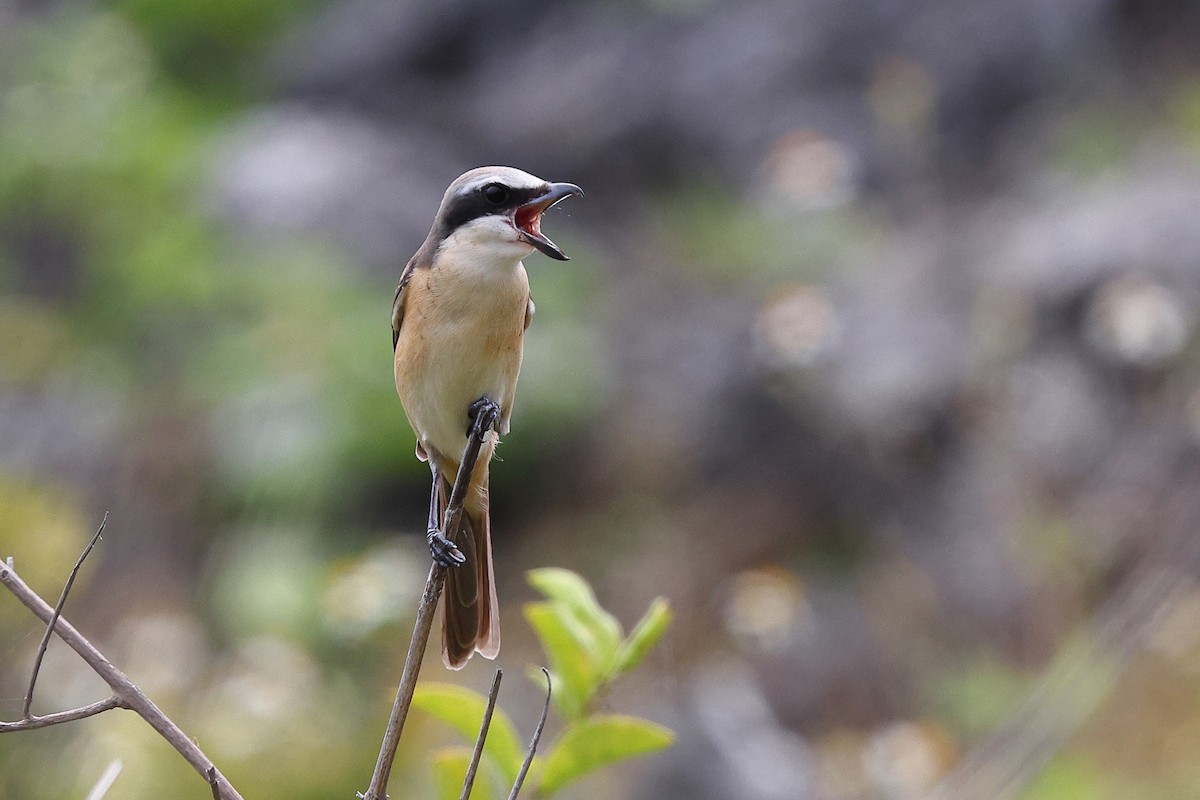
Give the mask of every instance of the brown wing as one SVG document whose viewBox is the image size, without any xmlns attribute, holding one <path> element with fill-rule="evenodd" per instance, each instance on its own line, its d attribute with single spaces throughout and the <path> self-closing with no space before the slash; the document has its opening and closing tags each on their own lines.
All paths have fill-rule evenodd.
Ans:
<svg viewBox="0 0 1200 800">
<path fill-rule="evenodd" d="M 405 290 L 412 277 L 414 269 L 414 261 L 410 260 L 403 271 L 395 292 L 392 309 L 391 320 L 393 339 L 393 349 L 395 350 L 398 340 L 401 325 L 403 321 L 404 309 Z"/>
<path fill-rule="evenodd" d="M 524 324 L 524 330 L 527 330 L 530 324 L 535 311 L 535 306 L 531 293 L 527 300 L 527 306 L 525 311 Z"/>
<path fill-rule="evenodd" d="M 418 250 L 408 262 L 403 270 L 394 297 L 392 311 L 393 350 L 395 350 L 398 340 L 404 314 L 405 290 L 416 269 L 430 268 L 438 249 L 439 241 L 436 237 L 437 229 L 436 225 Z"/>
</svg>

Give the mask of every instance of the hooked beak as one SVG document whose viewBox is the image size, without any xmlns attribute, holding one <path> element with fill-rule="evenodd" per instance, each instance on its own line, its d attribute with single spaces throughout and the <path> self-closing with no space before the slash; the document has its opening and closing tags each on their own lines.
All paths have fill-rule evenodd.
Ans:
<svg viewBox="0 0 1200 800">
<path fill-rule="evenodd" d="M 518 207 L 514 214 L 514 224 L 517 228 L 521 239 L 549 257 L 562 261 L 570 260 L 568 256 L 552 241 L 541 232 L 540 227 L 541 215 L 548 209 L 567 197 L 574 195 L 583 196 L 583 191 L 577 186 L 570 183 L 551 183 L 542 195 Z"/>
</svg>

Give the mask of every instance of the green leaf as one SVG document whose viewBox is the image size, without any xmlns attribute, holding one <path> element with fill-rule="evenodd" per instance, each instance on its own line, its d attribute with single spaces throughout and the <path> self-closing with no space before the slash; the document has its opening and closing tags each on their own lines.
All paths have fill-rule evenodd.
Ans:
<svg viewBox="0 0 1200 800">
<path fill-rule="evenodd" d="M 461 793 L 461 786 L 470 760 L 471 750 L 460 747 L 450 747 L 435 752 L 432 763 L 435 788 L 439 800 L 458 800 Z"/>
<path fill-rule="evenodd" d="M 656 752 L 670 745 L 674 740 L 673 732 L 652 722 L 634 717 L 621 715 L 597 715 L 571 724 L 555 742 L 542 765 L 540 775 L 539 796 L 547 796 L 573 781 L 592 771 L 621 760 Z"/>
<path fill-rule="evenodd" d="M 547 599 L 559 601 L 571 606 L 598 605 L 593 591 L 588 583 L 578 574 L 562 568 L 540 568 L 527 571 L 527 579 L 530 585 L 545 595 Z"/>
<path fill-rule="evenodd" d="M 485 697 L 467 688 L 452 684 L 438 683 L 426 683 L 416 686 L 412 703 L 414 707 L 426 712 L 450 726 L 471 744 L 476 740 L 486 705 Z M 491 758 L 503 777 L 510 783 L 515 780 L 524 757 L 524 749 L 519 741 L 515 727 L 507 715 L 497 707 L 494 711 L 484 749 L 485 756 Z"/>
<path fill-rule="evenodd" d="M 589 644 L 589 653 L 598 671 L 606 672 L 615 665 L 623 631 L 618 620 L 600 605 L 590 585 L 579 574 L 560 568 L 544 568 L 528 571 L 527 581 L 550 600 L 567 608 L 575 618 L 591 632 L 593 638 Z"/>
<path fill-rule="evenodd" d="M 526 603 L 522 612 L 537 634 L 546 653 L 554 682 L 552 699 L 562 716 L 569 720 L 577 719 L 585 710 L 598 685 L 599 672 L 589 653 L 589 647 L 593 638 L 591 632 L 576 619 L 564 606 L 548 602 Z M 535 682 L 542 683 L 542 676 L 538 673 Z"/>
<path fill-rule="evenodd" d="M 1105 791 L 1106 785 L 1101 770 L 1089 759 L 1078 756 L 1060 755 L 1050 762 L 1029 785 L 1021 796 L 1022 800 L 1084 800 L 1110 795 Z"/>
<path fill-rule="evenodd" d="M 433 757 L 434 782 L 439 800 L 459 800 L 463 784 L 472 753 L 471 749 L 463 747 L 451 747 L 438 750 Z M 469 800 L 496 800 L 497 796 L 494 785 L 482 767 L 477 773 Z"/>
<path fill-rule="evenodd" d="M 624 673 L 636 667 L 664 635 L 673 618 L 673 612 L 665 598 L 659 597 L 654 600 L 650 607 L 637 624 L 627 639 L 622 643 L 617 661 L 617 673 Z"/>
</svg>

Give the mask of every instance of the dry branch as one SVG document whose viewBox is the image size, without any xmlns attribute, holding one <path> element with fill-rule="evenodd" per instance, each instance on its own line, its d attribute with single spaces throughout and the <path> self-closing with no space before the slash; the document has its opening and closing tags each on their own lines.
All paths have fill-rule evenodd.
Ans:
<svg viewBox="0 0 1200 800">
<path fill-rule="evenodd" d="M 26 715 L 21 720 L 10 722 L 0 721 L 0 733 L 13 732 L 32 730 L 82 719 L 117 708 L 129 708 L 119 697 L 115 696 L 81 707 L 65 711 L 44 715 Z"/>
<path fill-rule="evenodd" d="M 359 796 L 363 800 L 387 800 L 387 787 L 399 742 L 411 703 L 422 661 L 428 642 L 437 603 L 443 588 L 446 569 L 435 561 L 431 566 L 419 606 L 397 693 L 385 732 L 376 765 L 367 791 Z M 453 544 L 459 531 L 463 502 L 486 434 L 495 421 L 481 412 L 474 421 L 443 519 L 441 534 Z"/>
<path fill-rule="evenodd" d="M 532 738 L 525 758 L 507 800 L 517 800 L 519 794 L 533 759 L 543 731 L 548 714 L 552 692 L 552 684 L 549 672 L 543 666 L 541 670 L 546 679 L 547 685 L 547 692 L 541 716 Z"/>
<path fill-rule="evenodd" d="M 86 718 L 117 708 L 133 710 L 169 743 L 210 785 L 215 800 L 240 800 L 244 799 L 193 741 L 91 643 L 62 616 L 67 597 L 84 562 L 105 530 L 108 513 L 73 567 L 56 604 L 53 608 L 23 581 L 14 568 L 11 558 L 0 564 L 0 583 L 47 626 L 36 653 L 20 720 L 0 722 L 0 733 L 30 730 Z M 433 618 L 444 583 L 446 568 L 433 562 L 423 592 L 398 689 L 371 782 L 362 800 L 385 800 L 388 781 L 432 627 Z M 56 633 L 113 691 L 109 698 L 78 708 L 40 716 L 30 713 L 38 676 L 50 639 Z M 492 416 L 481 412 L 475 419 L 442 522 L 441 534 L 453 544 L 461 526 L 464 499 L 486 435 L 496 421 Z M 474 752 L 464 780 L 462 799 L 469 797 L 496 702 L 502 672 L 497 669 Z M 546 672 L 547 696 L 540 720 L 509 798 L 516 800 L 535 753 L 547 716 L 551 693 L 550 676 Z"/>
<path fill-rule="evenodd" d="M 113 693 L 111 698 L 78 709 L 37 717 L 25 714 L 20 721 L 0 723 L 0 732 L 14 732 L 81 719 L 115 708 L 123 708 L 135 711 L 214 787 L 214 796 L 221 800 L 242 800 L 241 796 L 193 741 L 135 685 L 60 614 L 71 584 L 83 561 L 91 550 L 103 529 L 103 524 L 78 561 L 60 597 L 57 609 L 53 608 L 23 581 L 14 569 L 11 559 L 0 563 L 0 583 L 80 656 L 96 674 L 108 684 Z M 31 688 L 36 680 L 38 658 L 31 681 Z M 39 646 L 39 654 L 45 650 Z"/>
<path fill-rule="evenodd" d="M 119 759 L 112 761 L 88 794 L 85 800 L 102 800 L 119 776 L 123 768 L 123 764 Z"/>
<path fill-rule="evenodd" d="M 28 687 L 22 709 L 22 719 L 30 719 L 32 702 L 39 673 L 54 627 L 64 608 L 67 598 L 82 565 L 105 530 L 109 514 L 107 510 L 98 528 L 78 558 L 65 583 L 42 638 L 37 649 Z"/>
<path fill-rule="evenodd" d="M 487 702 L 480 729 L 464 779 L 460 800 L 469 800 L 493 715 L 503 674 L 502 670 L 497 669 L 487 698 Z"/>
</svg>

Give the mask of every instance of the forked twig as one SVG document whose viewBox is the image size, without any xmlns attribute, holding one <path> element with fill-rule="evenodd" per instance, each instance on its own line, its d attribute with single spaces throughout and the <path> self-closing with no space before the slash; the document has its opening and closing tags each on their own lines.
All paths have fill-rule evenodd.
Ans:
<svg viewBox="0 0 1200 800">
<path fill-rule="evenodd" d="M 541 717 L 532 738 L 525 758 L 507 800 L 517 800 L 519 794 L 533 759 L 542 734 L 549 710 L 552 692 L 552 683 L 550 675 L 546 667 L 541 668 L 547 682 L 547 692 Z"/>
<path fill-rule="evenodd" d="M 214 796 L 220 800 L 242 800 L 241 796 L 197 745 L 122 672 L 118 669 L 65 618 L 61 616 L 61 607 L 56 611 L 22 580 L 9 560 L 0 562 L 0 583 L 85 661 L 92 670 L 109 685 L 113 693 L 112 698 L 82 708 L 0 725 L 0 732 L 18 731 L 80 719 L 115 708 L 125 708 L 135 711 L 191 765 L 214 786 Z"/>
<path fill-rule="evenodd" d="M 47 626 L 37 650 L 20 721 L 0 722 L 0 733 L 35 729 L 89 717 L 116 708 L 132 709 L 163 737 L 210 785 L 214 800 L 243 800 L 239 793 L 192 740 L 93 645 L 61 615 L 80 568 L 105 531 L 108 513 L 73 567 L 56 604 L 53 608 L 23 581 L 14 568 L 11 560 L 0 562 L 0 583 Z M 387 800 L 386 789 L 401 734 L 411 703 L 422 659 L 427 646 L 436 605 L 443 588 L 446 568 L 434 561 L 427 578 L 396 697 L 369 788 L 361 797 L 365 800 Z M 50 639 L 56 633 L 113 691 L 109 698 L 75 709 L 36 717 L 31 711 L 36 684 Z M 466 493 L 485 438 L 495 421 L 490 415 L 480 413 L 475 419 L 442 521 L 442 535 L 453 543 L 459 531 Z M 497 670 L 472 758 L 465 777 L 461 800 L 469 800 L 497 699 L 502 672 Z M 547 696 L 542 715 L 509 798 L 516 799 L 530 767 L 547 718 L 551 690 L 549 673 L 543 669 L 547 679 Z"/>
<path fill-rule="evenodd" d="M 387 787 L 403 727 L 410 707 L 417 679 L 432 627 L 437 602 L 441 595 L 446 569 L 435 560 L 431 567 L 419 605 L 412 635 L 396 696 L 370 783 L 366 792 L 359 795 L 362 800 L 387 800 Z M 453 544 L 459 531 L 463 503 L 484 439 L 494 420 L 483 418 L 488 415 L 480 413 L 472 426 L 442 523 L 441 534 Z"/>
<path fill-rule="evenodd" d="M 470 762 L 465 775 L 460 800 L 468 800 L 474 783 L 497 700 L 500 685 L 503 672 L 497 668 L 488 696 L 485 710 Z"/>
<path fill-rule="evenodd" d="M 89 555 L 105 529 L 109 513 L 106 511 L 98 528 L 78 558 L 65 583 L 38 647 L 36 653 L 28 687 L 22 707 L 22 720 L 29 720 L 31 716 L 31 709 L 38 676 L 56 623 L 61 614 L 70 591 L 85 559 Z"/>
<path fill-rule="evenodd" d="M 129 708 L 122 699 L 114 695 L 106 699 L 82 707 L 40 716 L 32 715 L 18 721 L 8 722 L 0 721 L 0 733 L 14 732 L 38 729 L 54 725 L 83 719 L 117 708 Z"/>
</svg>

